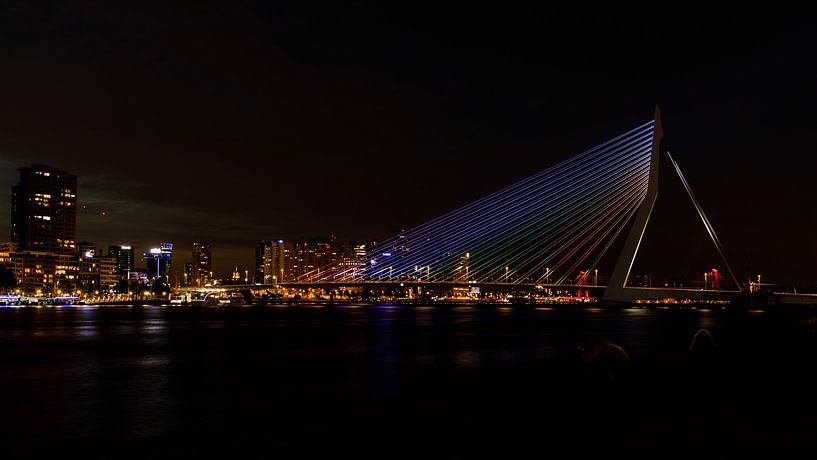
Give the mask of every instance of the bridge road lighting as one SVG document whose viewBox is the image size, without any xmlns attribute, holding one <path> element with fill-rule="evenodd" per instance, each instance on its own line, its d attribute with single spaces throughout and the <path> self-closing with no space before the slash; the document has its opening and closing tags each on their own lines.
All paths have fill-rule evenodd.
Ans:
<svg viewBox="0 0 817 460">
<path fill-rule="evenodd" d="M 706 290 L 707 286 L 707 275 L 708 275 L 705 271 L 704 276 L 704 286 L 703 290 Z"/>
<path fill-rule="evenodd" d="M 505 269 L 505 280 L 506 284 L 508 282 L 509 272 L 509 266 L 506 266 Z"/>
<path fill-rule="evenodd" d="M 594 269 L 594 285 L 597 286 L 598 286 L 598 269 Z"/>
</svg>

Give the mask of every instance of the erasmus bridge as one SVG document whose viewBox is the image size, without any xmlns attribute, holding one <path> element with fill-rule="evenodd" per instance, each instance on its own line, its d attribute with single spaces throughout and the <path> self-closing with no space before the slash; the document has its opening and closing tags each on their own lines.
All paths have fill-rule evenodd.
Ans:
<svg viewBox="0 0 817 460">
<path fill-rule="evenodd" d="M 605 301 L 622 302 L 667 298 L 697 300 L 729 299 L 738 294 L 738 290 L 633 287 L 628 281 L 658 196 L 659 166 L 663 155 L 673 167 L 669 174 L 677 174 L 720 256 L 728 276 L 739 290 L 741 285 L 725 258 L 722 244 L 671 153 L 664 148 L 660 110 L 656 107 L 654 119 L 549 168 L 453 211 L 398 234 L 367 249 L 365 256 L 316 268 L 280 286 L 327 288 L 346 286 L 450 286 L 523 287 L 581 289 L 591 286 Z M 622 247 L 606 286 L 597 286 L 598 265 L 614 246 Z"/>
<path fill-rule="evenodd" d="M 678 164 L 664 145 L 660 109 L 656 107 L 653 119 L 605 142 L 498 191 L 371 246 L 352 260 L 342 260 L 308 271 L 295 279 L 273 285 L 223 286 L 230 289 L 317 289 L 329 292 L 351 289 L 408 290 L 427 291 L 459 288 L 477 292 L 495 291 L 516 292 L 573 292 L 585 297 L 591 295 L 611 303 L 670 299 L 695 301 L 735 299 L 743 287 L 726 260 L 722 243 L 691 189 Z M 630 280 L 635 260 L 657 201 L 661 159 L 671 166 L 664 174 L 677 175 L 720 257 L 732 287 L 721 289 L 720 276 L 714 268 L 703 288 L 636 287 Z M 598 266 L 604 257 L 616 261 L 605 286 L 598 283 Z"/>
</svg>

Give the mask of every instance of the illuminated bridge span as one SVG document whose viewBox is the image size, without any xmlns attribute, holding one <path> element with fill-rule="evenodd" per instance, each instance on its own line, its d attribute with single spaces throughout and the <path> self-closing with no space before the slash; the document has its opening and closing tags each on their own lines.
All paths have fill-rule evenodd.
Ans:
<svg viewBox="0 0 817 460">
<path fill-rule="evenodd" d="M 642 296 L 646 298 L 667 297 L 666 293 L 649 290 L 637 292 L 625 286 L 657 195 L 659 155 L 663 136 L 658 108 L 655 119 L 530 177 L 474 202 L 381 242 L 367 252 L 365 259 L 335 263 L 306 273 L 288 286 L 365 282 L 490 283 L 535 285 L 593 285 L 597 265 L 629 223 L 634 221 L 604 297 L 609 300 L 633 300 Z M 720 242 L 687 185 L 676 163 L 670 157 L 718 250 L 723 254 Z"/>
</svg>

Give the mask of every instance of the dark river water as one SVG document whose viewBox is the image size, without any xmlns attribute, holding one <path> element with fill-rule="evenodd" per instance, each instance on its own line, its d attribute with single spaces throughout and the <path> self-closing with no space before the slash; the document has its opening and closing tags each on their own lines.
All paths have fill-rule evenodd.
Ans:
<svg viewBox="0 0 817 460">
<path fill-rule="evenodd" d="M 205 456 L 300 458 L 461 458 L 626 457 L 630 458 L 745 457 L 815 457 L 817 340 L 808 316 L 781 316 L 768 313 L 731 314 L 720 310 L 603 309 L 574 306 L 559 308 L 335 305 L 208 308 L 152 307 L 0 308 L 0 453 L 4 458 L 81 455 L 118 458 Z M 609 339 L 629 353 L 630 361 L 587 364 L 577 348 L 587 339 Z M 703 327 L 712 333 L 716 345 L 689 347 L 694 334 Z"/>
</svg>

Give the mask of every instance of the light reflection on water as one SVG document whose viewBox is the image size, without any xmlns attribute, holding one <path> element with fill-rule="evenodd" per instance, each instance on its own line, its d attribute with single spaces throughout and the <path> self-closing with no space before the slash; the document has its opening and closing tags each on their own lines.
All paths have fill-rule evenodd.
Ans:
<svg viewBox="0 0 817 460">
<path fill-rule="evenodd" d="M 480 358 L 479 353 L 474 350 L 463 350 L 455 353 L 454 356 L 454 362 L 456 366 L 462 369 L 471 370 L 475 369 L 479 366 Z"/>
<path fill-rule="evenodd" d="M 48 309 L 0 309 L 0 354 L 7 376 L 0 384 L 2 394 L 27 394 L 27 401 L 10 400 L 3 406 L 6 418 L 17 422 L 12 428 L 33 439 L 39 436 L 58 438 L 106 437 L 129 438 L 166 434 L 192 423 L 226 423 L 239 407 L 260 408 L 285 419 L 310 404 L 335 404 L 353 397 L 364 400 L 395 397 L 417 390 L 420 381 L 434 387 L 436 381 L 458 373 L 478 374 L 522 364 L 544 369 L 578 361 L 577 344 L 588 338 L 606 338 L 621 344 L 635 359 L 657 351 L 684 350 L 693 334 L 700 328 L 711 330 L 719 343 L 723 318 L 715 311 L 700 310 L 683 312 L 639 308 L 618 310 L 579 307 L 380 305 L 339 304 L 316 307 L 289 306 L 239 309 L 194 309 L 151 307 L 95 307 Z"/>
</svg>

